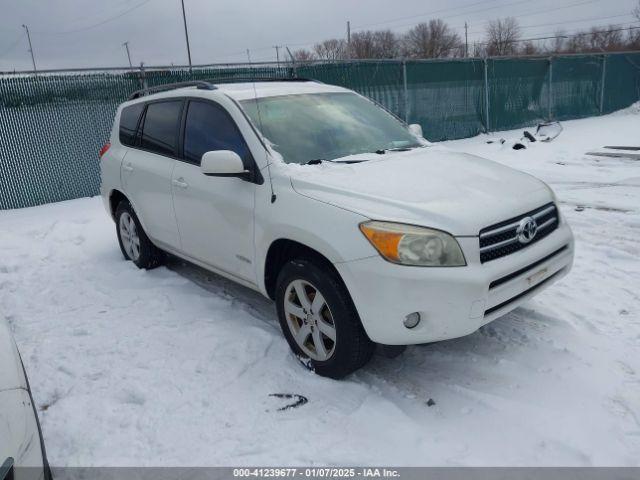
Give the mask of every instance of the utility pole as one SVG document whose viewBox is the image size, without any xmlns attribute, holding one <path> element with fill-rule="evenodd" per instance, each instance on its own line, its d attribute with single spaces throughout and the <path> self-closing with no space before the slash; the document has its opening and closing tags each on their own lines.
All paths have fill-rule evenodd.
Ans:
<svg viewBox="0 0 640 480">
<path fill-rule="evenodd" d="M 276 51 L 276 56 L 278 67 L 280 66 L 279 51 L 279 50 L 281 47 L 282 46 L 276 45 L 273 47 Z"/>
<path fill-rule="evenodd" d="M 34 55 L 30 34 L 28 27 L 24 24 L 22 25 L 26 32 L 27 36 L 29 45 L 29 51 L 31 55 L 33 67 L 34 74 L 36 73 L 37 69 L 36 70 L 36 65 Z"/>
<path fill-rule="evenodd" d="M 468 25 L 466 21 L 464 26 L 465 30 L 465 58 L 469 57 L 468 56 Z"/>
<path fill-rule="evenodd" d="M 130 55 L 129 46 L 129 42 L 127 41 L 123 43 L 124 48 L 125 47 L 127 55 L 130 68 L 132 68 L 132 64 Z"/>
<path fill-rule="evenodd" d="M 295 59 L 288 46 L 285 46 L 285 48 L 290 58 L 292 63 L 295 63 Z"/>
<path fill-rule="evenodd" d="M 351 32 L 350 21 L 347 21 L 347 45 L 348 53 L 347 51 L 348 57 L 349 58 L 351 58 Z"/>
<path fill-rule="evenodd" d="M 190 48 L 188 32 L 186 17 L 185 9 L 184 4 L 184 0 L 181 0 L 182 11 L 186 42 L 187 51 L 188 57 L 189 71 L 191 72 L 192 68 L 192 64 Z"/>
<path fill-rule="evenodd" d="M 297 78 L 296 60 L 295 59 L 288 46 L 284 46 L 290 58 L 293 71 L 293 78 Z"/>
</svg>

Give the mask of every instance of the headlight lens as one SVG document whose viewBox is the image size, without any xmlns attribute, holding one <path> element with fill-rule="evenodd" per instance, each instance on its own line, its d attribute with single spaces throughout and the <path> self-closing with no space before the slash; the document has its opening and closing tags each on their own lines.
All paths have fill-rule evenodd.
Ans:
<svg viewBox="0 0 640 480">
<path fill-rule="evenodd" d="M 442 231 L 421 227 L 397 223 L 377 221 L 371 221 L 360 224 L 360 229 L 370 242 L 383 257 L 391 262 L 405 265 L 420 266 L 466 266 L 464 256 L 458 243 L 454 237 Z"/>
</svg>

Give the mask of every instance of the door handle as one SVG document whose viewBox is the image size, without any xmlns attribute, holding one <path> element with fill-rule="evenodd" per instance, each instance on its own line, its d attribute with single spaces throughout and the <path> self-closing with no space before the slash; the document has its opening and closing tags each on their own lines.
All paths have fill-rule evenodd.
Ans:
<svg viewBox="0 0 640 480">
<path fill-rule="evenodd" d="M 122 168 L 126 171 L 129 172 L 133 172 L 134 169 L 130 162 L 126 164 L 124 164 Z"/>
<path fill-rule="evenodd" d="M 172 184 L 177 187 L 185 189 L 189 187 L 188 183 L 184 182 L 184 178 L 180 178 L 172 181 Z"/>
</svg>

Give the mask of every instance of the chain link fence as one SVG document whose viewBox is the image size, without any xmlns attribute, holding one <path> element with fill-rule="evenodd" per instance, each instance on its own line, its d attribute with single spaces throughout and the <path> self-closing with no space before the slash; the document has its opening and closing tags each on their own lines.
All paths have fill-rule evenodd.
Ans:
<svg viewBox="0 0 640 480">
<path fill-rule="evenodd" d="M 302 77 L 350 88 L 376 101 L 408 123 L 420 123 L 427 139 L 435 141 L 468 137 L 483 132 L 518 128 L 549 119 L 565 120 L 608 113 L 628 106 L 640 99 L 640 52 L 616 54 L 477 59 L 357 61 L 328 63 L 237 65 L 216 65 L 200 67 L 165 67 L 93 71 L 48 71 L 35 75 L 24 72 L 0 74 L 0 209 L 19 208 L 98 194 L 99 188 L 99 167 L 97 152 L 108 138 L 117 106 L 137 89 L 186 80 L 205 80 L 223 82 L 252 78 L 259 79 Z"/>
</svg>

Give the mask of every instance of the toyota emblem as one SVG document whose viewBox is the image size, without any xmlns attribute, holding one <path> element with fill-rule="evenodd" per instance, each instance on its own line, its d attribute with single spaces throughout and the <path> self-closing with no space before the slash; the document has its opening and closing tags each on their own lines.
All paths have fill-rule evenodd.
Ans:
<svg viewBox="0 0 640 480">
<path fill-rule="evenodd" d="M 538 228 L 537 222 L 534 218 L 530 217 L 524 217 L 520 222 L 516 230 L 516 237 L 518 241 L 522 244 L 526 244 L 532 241 L 536 235 Z"/>
</svg>

